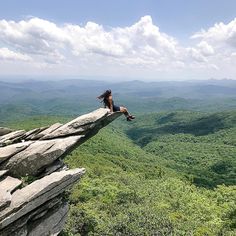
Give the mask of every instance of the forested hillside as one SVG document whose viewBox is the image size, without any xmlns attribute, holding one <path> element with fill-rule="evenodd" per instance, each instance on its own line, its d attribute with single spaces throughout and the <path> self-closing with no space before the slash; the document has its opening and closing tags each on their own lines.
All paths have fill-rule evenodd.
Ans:
<svg viewBox="0 0 236 236">
<path fill-rule="evenodd" d="M 134 123 L 128 123 L 123 116 L 107 127 L 93 138 L 85 143 L 67 157 L 66 162 L 71 167 L 86 167 L 87 173 L 81 183 L 76 186 L 65 196 L 69 199 L 71 207 L 69 218 L 65 229 L 62 235 L 192 235 L 235 235 L 236 229 L 235 214 L 236 210 L 235 163 L 235 112 L 225 112 L 209 114 L 190 112 L 173 112 L 169 113 L 155 113 L 138 117 Z M 30 119 L 26 122 L 11 124 L 11 126 L 31 128 L 39 126 L 40 119 Z M 54 123 L 55 117 L 44 117 L 44 122 L 40 124 Z"/>
<path fill-rule="evenodd" d="M 146 151 L 155 155 L 160 156 L 166 160 L 168 167 L 188 176 L 196 185 L 211 188 L 221 184 L 232 185 L 236 184 L 236 123 L 236 111 L 232 112 L 225 112 L 209 114 L 205 114 L 190 112 L 175 112 L 164 114 L 158 114 L 146 115 L 139 117 L 139 120 L 134 123 L 133 127 L 127 130 L 127 135 Z"/>
<path fill-rule="evenodd" d="M 137 81 L 117 84 L 113 94 L 116 104 L 125 104 L 137 118 L 131 122 L 126 122 L 125 117 L 121 117 L 101 131 L 94 137 L 79 147 L 66 158 L 66 162 L 69 167 L 83 167 L 87 170 L 84 179 L 64 196 L 70 201 L 70 212 L 66 227 L 61 235 L 65 236 L 94 235 L 158 235 L 231 236 L 236 235 L 236 99 L 234 91 L 235 83 L 231 81 L 220 81 L 188 83 L 144 83 Z M 92 110 L 101 105 L 95 98 L 110 84 L 100 82 L 92 84 L 91 82 L 78 84 L 74 81 L 64 82 L 55 84 L 47 82 L 18 84 L 14 89 L 8 84 L 4 84 L 14 96 L 8 96 L 7 92 L 0 100 L 0 126 L 6 126 L 17 129 L 31 129 L 59 122 L 63 123 L 79 115 Z M 86 86 L 92 88 L 86 90 Z"/>
</svg>

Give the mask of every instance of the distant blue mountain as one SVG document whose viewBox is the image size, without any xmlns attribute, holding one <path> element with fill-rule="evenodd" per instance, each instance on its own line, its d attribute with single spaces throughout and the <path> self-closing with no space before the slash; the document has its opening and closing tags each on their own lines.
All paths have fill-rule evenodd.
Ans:
<svg viewBox="0 0 236 236">
<path fill-rule="evenodd" d="M 51 80 L 46 81 L 34 80 L 28 80 L 17 82 L 12 82 L 0 81 L 0 118 L 2 121 L 12 116 L 28 116 L 40 114 L 59 115 L 77 115 L 95 109 L 99 106 L 103 106 L 99 102 L 97 98 L 104 90 L 109 89 L 113 91 L 115 103 L 125 105 L 138 112 L 146 112 L 181 110 L 213 111 L 220 110 L 229 110 L 236 109 L 236 80 L 219 80 L 193 81 L 182 81 L 178 82 L 174 81 L 145 82 L 136 80 L 124 82 L 112 82 L 92 80 L 70 80 Z"/>
<path fill-rule="evenodd" d="M 48 81 L 43 81 L 31 80 L 11 83 L 9 82 L 0 82 L 0 102 L 4 101 L 13 97 L 22 95 L 21 98 L 31 94 L 32 92 L 41 94 L 42 92 L 46 96 L 52 97 L 53 96 L 64 96 L 64 94 L 68 94 L 72 96 L 81 95 L 81 96 L 92 95 L 97 95 L 93 93 L 99 93 L 108 88 L 112 89 L 115 93 L 122 94 L 130 94 L 140 96 L 149 97 L 158 96 L 165 97 L 198 98 L 198 99 L 212 97 L 236 97 L 236 80 L 222 80 L 190 81 L 182 81 L 178 82 L 174 81 L 160 82 L 145 82 L 136 80 L 134 81 L 112 83 L 93 80 L 70 80 Z"/>
</svg>

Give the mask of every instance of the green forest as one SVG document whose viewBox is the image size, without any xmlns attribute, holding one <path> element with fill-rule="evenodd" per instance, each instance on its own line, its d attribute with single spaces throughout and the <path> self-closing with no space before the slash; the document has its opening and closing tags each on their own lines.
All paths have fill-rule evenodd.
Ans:
<svg viewBox="0 0 236 236">
<path fill-rule="evenodd" d="M 122 116 L 104 128 L 100 132 L 80 146 L 67 156 L 64 161 L 70 168 L 85 167 L 86 172 L 81 181 L 63 196 L 70 204 L 69 216 L 65 227 L 60 236 L 199 236 L 236 236 L 236 230 L 236 83 L 232 80 L 213 80 L 204 82 L 168 82 L 146 83 L 138 81 L 125 82 L 115 84 L 113 92 L 115 103 L 120 105 L 125 104 L 136 117 L 135 121 L 129 122 Z M 29 130 L 38 127 L 50 125 L 58 122 L 65 123 L 80 115 L 96 109 L 101 106 L 95 97 L 105 88 L 110 88 L 112 84 L 100 82 L 82 81 L 72 81 L 46 82 L 28 81 L 16 84 L 2 83 L 0 87 L 0 126 Z M 32 180 L 25 179 L 26 184 Z"/>
<path fill-rule="evenodd" d="M 95 136 L 79 147 L 66 157 L 65 162 L 70 168 L 85 167 L 86 173 L 82 180 L 77 184 L 64 196 L 70 202 L 70 210 L 67 224 L 61 236 L 98 235 L 190 235 L 198 236 L 236 235 L 236 112 L 232 111 L 213 113 L 208 113 L 188 111 L 177 111 L 142 114 L 138 114 L 136 120 L 132 122 L 126 122 L 125 117 L 121 117 L 103 129 Z M 22 128 L 29 129 L 58 122 L 65 122 L 72 117 L 35 116 L 15 122 L 11 121 L 7 125 L 13 128 Z"/>
</svg>

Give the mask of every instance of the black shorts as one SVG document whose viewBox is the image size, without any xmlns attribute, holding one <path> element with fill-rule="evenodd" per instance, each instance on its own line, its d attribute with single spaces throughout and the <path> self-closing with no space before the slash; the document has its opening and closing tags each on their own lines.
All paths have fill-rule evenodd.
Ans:
<svg viewBox="0 0 236 236">
<path fill-rule="evenodd" d="M 120 111 L 120 107 L 115 105 L 113 105 L 113 112 L 115 112 Z"/>
</svg>

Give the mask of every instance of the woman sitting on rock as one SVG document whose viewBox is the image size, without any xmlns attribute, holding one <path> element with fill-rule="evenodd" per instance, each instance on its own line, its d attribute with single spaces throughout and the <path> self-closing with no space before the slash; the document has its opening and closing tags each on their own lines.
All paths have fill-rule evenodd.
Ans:
<svg viewBox="0 0 236 236">
<path fill-rule="evenodd" d="M 127 121 L 131 121 L 132 119 L 136 119 L 134 118 L 136 117 L 130 114 L 129 113 L 127 109 L 127 108 L 120 106 L 118 106 L 114 105 L 114 102 L 112 98 L 112 94 L 111 90 L 107 90 L 97 98 L 100 99 L 102 103 L 103 102 L 105 107 L 110 109 L 111 112 L 115 112 L 119 111 L 123 113 L 126 116 L 127 120 Z"/>
</svg>

